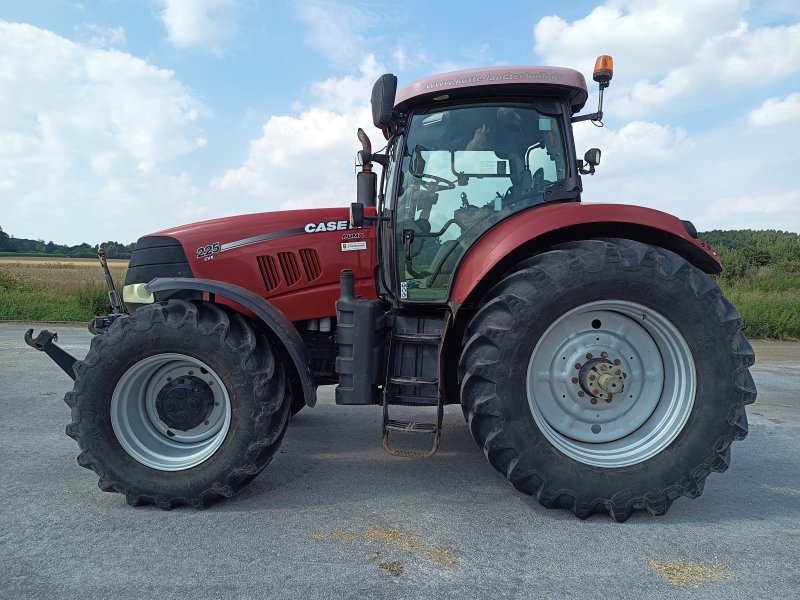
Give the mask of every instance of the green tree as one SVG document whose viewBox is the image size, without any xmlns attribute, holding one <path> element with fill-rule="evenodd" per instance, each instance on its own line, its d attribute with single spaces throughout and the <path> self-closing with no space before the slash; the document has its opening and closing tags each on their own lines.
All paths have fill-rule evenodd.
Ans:
<svg viewBox="0 0 800 600">
<path fill-rule="evenodd" d="M 3 231 L 2 227 L 0 227 L 0 251 L 4 251 L 9 252 L 13 250 L 11 239 L 9 235 Z"/>
</svg>

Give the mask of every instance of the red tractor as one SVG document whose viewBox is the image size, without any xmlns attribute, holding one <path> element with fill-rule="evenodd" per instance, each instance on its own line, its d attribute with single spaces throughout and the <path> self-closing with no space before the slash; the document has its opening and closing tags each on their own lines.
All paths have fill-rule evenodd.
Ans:
<svg viewBox="0 0 800 600">
<path fill-rule="evenodd" d="M 65 398 L 73 414 L 66 431 L 80 446 L 79 464 L 97 472 L 101 490 L 125 494 L 130 504 L 153 503 L 165 509 L 184 503 L 200 508 L 237 493 L 265 468 L 280 445 L 292 413 L 315 405 L 317 385 L 336 384 L 336 404 L 383 406 L 383 445 L 391 454 L 430 456 L 438 449 L 444 404 L 460 404 L 473 436 L 492 465 L 520 491 L 535 495 L 542 506 L 566 508 L 582 519 L 601 511 L 622 522 L 639 508 L 662 516 L 678 496 L 699 497 L 708 473 L 728 469 L 731 443 L 747 436 L 746 406 L 757 396 L 749 370 L 755 355 L 741 331 L 742 321 L 710 275 L 721 272 L 719 260 L 691 223 L 652 209 L 618 204 L 581 204 L 581 174 L 593 174 L 601 156 L 596 148 L 576 160 L 572 123 L 602 120 L 602 95 L 612 76 L 611 57 L 599 57 L 593 76 L 600 88 L 598 112 L 576 117 L 589 96 L 583 75 L 571 69 L 545 67 L 498 67 L 450 73 L 420 80 L 396 92 L 396 76 L 383 75 L 372 92 L 373 121 L 389 142 L 376 154 L 361 129 L 357 202 L 350 207 L 244 215 L 181 226 L 140 238 L 133 253 L 120 302 L 111 288 L 112 313 L 89 324 L 95 335 L 86 358 L 78 362 L 52 343 L 55 334 L 25 335 L 29 343 L 47 352 L 76 382 Z M 388 416 L 397 404 L 437 409 L 432 423 L 401 422 Z M 433 437 L 428 453 L 394 449 L 397 433 L 420 433 Z M 379 185 L 373 164 L 382 166 Z"/>
</svg>

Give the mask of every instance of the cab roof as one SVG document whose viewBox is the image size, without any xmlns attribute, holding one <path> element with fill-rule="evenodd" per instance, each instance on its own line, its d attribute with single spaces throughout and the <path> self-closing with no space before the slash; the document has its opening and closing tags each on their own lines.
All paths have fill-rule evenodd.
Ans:
<svg viewBox="0 0 800 600">
<path fill-rule="evenodd" d="M 540 94 L 569 96 L 573 113 L 578 112 L 584 105 L 588 97 L 586 82 L 584 76 L 576 70 L 556 67 L 536 66 L 519 66 L 515 67 L 492 67 L 462 70 L 435 75 L 418 80 L 402 88 L 396 95 L 395 109 L 400 112 L 406 112 L 415 105 L 434 100 L 442 100 L 462 98 L 488 98 L 501 95 L 533 95 Z"/>
</svg>

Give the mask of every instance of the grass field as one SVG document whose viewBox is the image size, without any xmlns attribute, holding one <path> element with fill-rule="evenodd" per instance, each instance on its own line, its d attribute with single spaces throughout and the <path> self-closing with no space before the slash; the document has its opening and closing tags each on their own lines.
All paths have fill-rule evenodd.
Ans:
<svg viewBox="0 0 800 600">
<path fill-rule="evenodd" d="M 746 335 L 751 338 L 770 338 L 784 340 L 800 340 L 800 279 L 786 279 L 744 279 L 730 283 L 722 282 L 722 291 L 744 318 Z"/>
<path fill-rule="evenodd" d="M 52 259 L 36 257 L 0 257 L 0 320 L 49 321 L 88 321 L 96 315 L 105 314 L 110 310 L 102 271 L 98 259 Z M 750 338 L 800 339 L 800 281 L 796 278 L 781 278 L 769 273 L 765 277 L 722 282 L 723 292 L 745 318 L 745 332 Z M 109 266 L 118 288 L 122 285 L 127 265 L 126 260 L 109 260 Z"/>
<path fill-rule="evenodd" d="M 87 321 L 97 315 L 106 314 L 110 310 L 102 269 L 98 259 L 56 259 L 37 257 L 0 257 L 0 320 L 53 321 Z M 121 287 L 128 261 L 124 260 L 108 260 L 109 266 L 117 286 Z"/>
</svg>

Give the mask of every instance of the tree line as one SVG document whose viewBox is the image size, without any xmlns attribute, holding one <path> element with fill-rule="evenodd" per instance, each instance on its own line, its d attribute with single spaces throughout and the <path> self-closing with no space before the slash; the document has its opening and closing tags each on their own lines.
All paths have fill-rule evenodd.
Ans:
<svg viewBox="0 0 800 600">
<path fill-rule="evenodd" d="M 114 241 L 108 241 L 94 246 L 84 242 L 80 244 L 72 246 L 61 244 L 57 244 L 52 241 L 37 240 L 22 238 L 15 238 L 4 231 L 0 225 L 0 252 L 61 257 L 84 258 L 95 258 L 99 248 L 103 248 L 108 258 L 130 259 L 135 243 L 125 244 Z"/>
<path fill-rule="evenodd" d="M 717 230 L 701 233 L 700 237 L 710 243 L 720 257 L 723 267 L 722 278 L 730 281 L 759 278 L 797 279 L 800 275 L 800 234 L 792 232 L 776 230 L 751 230 Z"/>
</svg>

